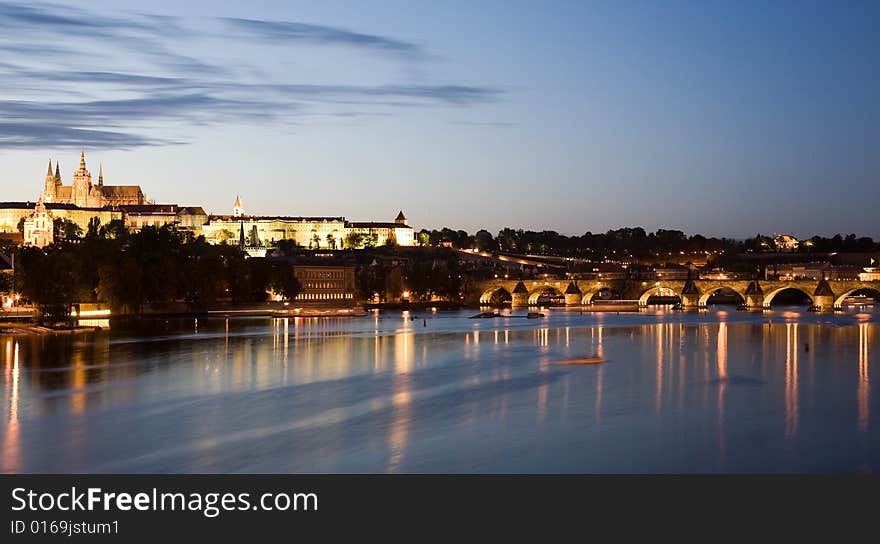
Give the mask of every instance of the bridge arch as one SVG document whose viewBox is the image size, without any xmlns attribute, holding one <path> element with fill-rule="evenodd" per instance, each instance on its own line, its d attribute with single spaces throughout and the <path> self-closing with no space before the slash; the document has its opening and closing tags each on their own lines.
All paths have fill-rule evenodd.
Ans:
<svg viewBox="0 0 880 544">
<path fill-rule="evenodd" d="M 766 308 L 770 308 L 773 299 L 780 293 L 787 290 L 794 290 L 803 293 L 810 301 L 810 305 L 814 305 L 814 299 L 812 294 L 801 287 L 795 285 L 789 284 L 787 285 L 781 286 L 765 294 L 763 301 L 763 306 Z"/>
<path fill-rule="evenodd" d="M 601 286 L 584 292 L 581 302 L 582 305 L 589 305 L 599 300 L 617 300 L 621 298 L 621 293 L 612 287 L 606 286 Z"/>
<path fill-rule="evenodd" d="M 742 305 L 746 303 L 745 295 L 741 292 L 731 287 L 722 285 L 723 286 L 711 287 L 701 294 L 699 300 L 698 304 L 700 307 L 704 307 L 708 305 L 709 299 L 713 296 L 722 292 L 725 292 L 737 295 L 741 300 Z"/>
<path fill-rule="evenodd" d="M 880 301 L 880 289 L 873 287 L 856 287 L 858 288 L 851 289 L 844 293 L 840 296 L 835 299 L 834 304 L 834 308 L 841 308 L 846 298 L 856 293 L 861 291 L 865 291 L 870 292 L 875 300 Z"/>
<path fill-rule="evenodd" d="M 541 296 L 547 293 L 551 294 L 551 296 L 564 298 L 564 294 L 562 290 L 557 287 L 549 285 L 540 285 L 529 293 L 528 303 L 531 305 L 537 305 Z"/>
<path fill-rule="evenodd" d="M 649 299 L 654 296 L 675 297 L 681 299 L 681 295 L 672 288 L 667 285 L 654 285 L 642 293 L 638 302 L 639 306 L 643 307 L 648 305 Z"/>
<path fill-rule="evenodd" d="M 480 304 L 491 304 L 500 297 L 502 301 L 505 300 L 512 300 L 511 292 L 504 287 L 497 287 L 492 287 L 483 292 L 479 299 Z"/>
</svg>

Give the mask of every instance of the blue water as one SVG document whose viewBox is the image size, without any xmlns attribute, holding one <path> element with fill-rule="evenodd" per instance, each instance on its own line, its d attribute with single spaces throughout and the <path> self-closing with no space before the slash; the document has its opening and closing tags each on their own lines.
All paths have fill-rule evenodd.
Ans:
<svg viewBox="0 0 880 544">
<path fill-rule="evenodd" d="M 0 336 L 0 426 L 0 469 L 4 472 L 318 472 L 871 472 L 880 469 L 880 406 L 877 393 L 880 314 L 869 309 L 833 315 L 782 309 L 758 314 L 725 310 L 685 313 L 657 310 L 634 313 L 586 313 L 548 309 L 544 319 L 512 318 L 472 320 L 466 312 L 378 312 L 362 318 L 264 318 L 153 320 L 134 327 L 113 326 L 109 332 L 56 336 Z M 604 365 L 571 366 L 562 360 L 592 355 L 605 357 Z"/>
</svg>

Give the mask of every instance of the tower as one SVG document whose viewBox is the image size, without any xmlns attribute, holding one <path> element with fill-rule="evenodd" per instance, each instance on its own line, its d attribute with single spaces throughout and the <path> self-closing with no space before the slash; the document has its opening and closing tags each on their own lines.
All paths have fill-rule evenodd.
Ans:
<svg viewBox="0 0 880 544">
<path fill-rule="evenodd" d="M 99 186 L 103 186 L 103 175 L 102 164 L 100 164 L 99 167 L 99 171 L 98 184 Z"/>
<path fill-rule="evenodd" d="M 408 225 L 408 221 L 401 209 L 395 220 L 395 223 L 399 225 L 407 226 Z"/>
<path fill-rule="evenodd" d="M 44 187 L 45 202 L 54 202 L 56 191 L 55 192 L 56 184 L 56 178 L 52 171 L 51 159 L 50 158 Z"/>
<path fill-rule="evenodd" d="M 92 186 L 91 175 L 86 167 L 86 163 L 83 150 L 81 157 L 79 167 L 74 174 L 71 191 L 71 199 L 73 204 L 80 207 L 90 207 L 90 190 Z"/>
<path fill-rule="evenodd" d="M 240 196 L 236 196 L 233 207 L 233 217 L 242 217 L 245 213 L 243 206 L 242 200 L 241 200 Z"/>
</svg>

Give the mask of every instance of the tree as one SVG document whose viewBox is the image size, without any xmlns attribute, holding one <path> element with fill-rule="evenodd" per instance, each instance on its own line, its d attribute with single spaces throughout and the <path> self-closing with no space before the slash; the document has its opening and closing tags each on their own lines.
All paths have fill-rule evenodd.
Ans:
<svg viewBox="0 0 880 544">
<path fill-rule="evenodd" d="M 267 288 L 271 291 L 282 296 L 283 299 L 288 301 L 294 300 L 301 290 L 301 285 L 294 273 L 293 266 L 284 261 L 277 261 L 272 263 Z"/>
<path fill-rule="evenodd" d="M 284 255 L 290 255 L 294 254 L 299 246 L 295 239 L 283 239 L 277 241 L 276 245 L 277 251 Z"/>
<path fill-rule="evenodd" d="M 55 242 L 77 242 L 82 236 L 83 232 L 81 227 L 74 222 L 65 218 L 55 218 L 53 221 L 53 231 Z"/>
<path fill-rule="evenodd" d="M 327 242 L 328 246 L 329 247 L 335 250 L 336 248 L 336 240 L 333 234 L 332 233 L 328 233 L 326 237 Z"/>
<path fill-rule="evenodd" d="M 484 229 L 480 229 L 474 236 L 474 247 L 482 251 L 493 251 L 495 248 L 495 241 L 491 233 Z"/>
<path fill-rule="evenodd" d="M 71 275 L 73 260 L 71 252 L 57 246 L 50 246 L 44 249 L 30 247 L 22 248 L 19 266 L 22 271 L 22 294 L 37 306 L 40 323 L 51 325 L 68 321 L 70 306 L 75 301 L 74 286 Z"/>
<path fill-rule="evenodd" d="M 89 218 L 86 234 L 86 236 L 94 238 L 99 236 L 99 232 L 101 224 L 100 218 L 96 217 Z"/>
<path fill-rule="evenodd" d="M 365 235 L 355 231 L 348 233 L 343 240 L 344 247 L 351 249 L 357 249 L 363 246 L 365 237 Z"/>
<path fill-rule="evenodd" d="M 115 219 L 110 221 L 107 225 L 101 226 L 99 234 L 99 238 L 104 238 L 120 240 L 128 240 L 129 232 L 125 224 L 124 220 L 119 219 Z"/>
<path fill-rule="evenodd" d="M 233 239 L 235 235 L 231 230 L 227 229 L 222 229 L 219 234 L 219 239 L 221 244 L 227 244 L 229 239 Z"/>
<path fill-rule="evenodd" d="M 363 247 L 369 249 L 377 247 L 378 243 L 378 235 L 375 233 L 371 233 L 365 236 L 363 240 Z"/>
</svg>

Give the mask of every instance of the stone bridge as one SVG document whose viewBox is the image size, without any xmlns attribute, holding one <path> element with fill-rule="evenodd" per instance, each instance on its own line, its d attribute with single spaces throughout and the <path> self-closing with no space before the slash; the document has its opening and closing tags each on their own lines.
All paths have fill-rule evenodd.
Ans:
<svg viewBox="0 0 880 544">
<path fill-rule="evenodd" d="M 484 281 L 477 285 L 481 304 L 489 304 L 496 294 L 508 295 L 514 306 L 536 305 L 542 295 L 550 294 L 564 297 L 566 305 L 589 305 L 600 291 L 607 290 L 625 300 L 637 300 L 640 306 L 646 306 L 652 296 L 678 297 L 685 308 L 700 308 L 706 306 L 709 298 L 720 291 L 737 294 L 748 309 L 769 308 L 774 298 L 784 290 L 793 289 L 804 293 L 811 301 L 811 306 L 818 310 L 829 311 L 840 308 L 847 297 L 858 291 L 866 290 L 880 301 L 880 281 L 832 280 L 811 281 L 807 280 L 784 281 L 746 280 L 659 280 L 651 281 L 629 280 L 546 279 L 520 280 L 498 279 Z"/>
</svg>

